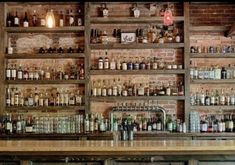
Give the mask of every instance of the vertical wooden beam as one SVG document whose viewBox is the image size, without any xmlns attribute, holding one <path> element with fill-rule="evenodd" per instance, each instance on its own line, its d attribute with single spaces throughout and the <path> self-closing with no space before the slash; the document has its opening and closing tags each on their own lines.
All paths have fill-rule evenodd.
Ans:
<svg viewBox="0 0 235 165">
<path fill-rule="evenodd" d="M 86 79 L 88 80 L 85 86 L 85 106 L 86 112 L 90 112 L 90 90 L 90 58 L 91 54 L 90 43 L 90 28 L 91 30 L 90 23 L 90 3 L 88 2 L 84 2 L 85 4 L 85 25 L 84 23 L 85 29 L 85 33 L 84 31 L 85 39 L 85 63 Z"/>
<path fill-rule="evenodd" d="M 189 121 L 190 103 L 190 75 L 189 66 L 190 68 L 189 62 L 190 64 L 189 49 L 190 46 L 189 41 L 189 2 L 184 2 L 184 45 L 185 43 L 184 52 L 184 68 L 186 72 L 185 73 L 184 79 L 185 91 L 185 102 L 184 106 L 185 114 L 185 121 L 187 126 L 189 131 Z"/>
<path fill-rule="evenodd" d="M 5 54 L 5 34 L 4 30 L 6 14 L 6 3 L 2 3 L 4 2 L 0 3 L 0 39 L 1 37 L 0 44 L 0 113 L 1 115 L 4 111 L 5 103 L 5 91 L 4 80 L 5 76 L 4 75 L 5 67 L 4 56 L 5 58 L 4 52 Z"/>
</svg>

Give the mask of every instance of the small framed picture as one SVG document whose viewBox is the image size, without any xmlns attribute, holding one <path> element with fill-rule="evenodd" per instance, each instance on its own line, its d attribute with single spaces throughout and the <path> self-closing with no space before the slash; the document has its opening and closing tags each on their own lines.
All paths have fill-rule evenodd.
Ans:
<svg viewBox="0 0 235 165">
<path fill-rule="evenodd" d="M 132 43 L 136 41 L 136 33 L 132 32 L 122 32 L 121 35 L 121 43 Z"/>
</svg>

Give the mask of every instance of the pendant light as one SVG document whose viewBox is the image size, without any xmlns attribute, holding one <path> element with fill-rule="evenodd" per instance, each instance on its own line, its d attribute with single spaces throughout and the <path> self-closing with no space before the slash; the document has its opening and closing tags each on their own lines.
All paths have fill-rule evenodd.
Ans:
<svg viewBox="0 0 235 165">
<path fill-rule="evenodd" d="M 164 25 L 167 26 L 174 24 L 173 23 L 173 18 L 171 9 L 169 7 L 169 3 L 166 9 L 165 8 L 164 17 Z"/>
</svg>

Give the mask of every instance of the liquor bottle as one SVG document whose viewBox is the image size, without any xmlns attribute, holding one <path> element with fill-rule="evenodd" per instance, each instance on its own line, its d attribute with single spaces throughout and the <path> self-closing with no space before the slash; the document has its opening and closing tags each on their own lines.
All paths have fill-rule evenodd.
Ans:
<svg viewBox="0 0 235 165">
<path fill-rule="evenodd" d="M 7 54 L 13 54 L 13 48 L 11 44 L 11 38 L 9 38 L 8 41 Z"/>
<path fill-rule="evenodd" d="M 44 106 L 44 98 L 43 93 L 40 93 L 39 96 L 39 106 Z"/>
<path fill-rule="evenodd" d="M 69 17 L 69 26 L 74 26 L 74 19 L 73 10 L 70 10 Z"/>
<path fill-rule="evenodd" d="M 106 5 L 107 4 L 102 4 L 102 16 L 104 17 L 108 17 L 109 15 L 109 11 Z"/>
<path fill-rule="evenodd" d="M 33 94 L 31 92 L 28 98 L 28 106 L 34 106 L 34 101 Z"/>
<path fill-rule="evenodd" d="M 7 106 L 11 106 L 11 93 L 10 88 L 6 88 L 6 104 Z"/>
<path fill-rule="evenodd" d="M 20 64 L 18 69 L 17 72 L 17 79 L 19 80 L 23 80 L 23 72 L 21 64 Z"/>
<path fill-rule="evenodd" d="M 36 13 L 36 10 L 33 11 L 32 22 L 33 27 L 34 26 L 38 26 L 38 21 Z"/>
<path fill-rule="evenodd" d="M 225 67 L 222 67 L 221 72 L 221 79 L 227 79 L 227 70 L 226 72 Z"/>
<path fill-rule="evenodd" d="M 201 89 L 200 100 L 200 105 L 205 105 L 205 94 L 203 90 L 203 88 Z"/>
<path fill-rule="evenodd" d="M 121 65 L 122 70 L 127 70 L 127 65 L 126 58 L 124 57 L 122 62 Z"/>
<path fill-rule="evenodd" d="M 82 26 L 83 23 L 82 18 L 82 11 L 79 7 L 78 12 L 77 25 L 80 26 Z"/>
<path fill-rule="evenodd" d="M 25 12 L 25 16 L 23 20 L 23 27 L 29 27 L 29 21 L 28 17 L 27 12 Z"/>
<path fill-rule="evenodd" d="M 85 73 L 84 64 L 80 64 L 79 74 L 79 78 L 80 80 L 84 80 L 85 78 Z"/>
<path fill-rule="evenodd" d="M 63 27 L 64 25 L 64 18 L 63 11 L 60 11 L 60 16 L 59 23 L 59 27 Z"/>
<path fill-rule="evenodd" d="M 110 70 L 115 70 L 116 68 L 116 63 L 113 57 L 112 56 L 110 63 L 110 68 L 109 66 Z"/>
<path fill-rule="evenodd" d="M 206 106 L 210 106 L 211 104 L 211 100 L 210 95 L 208 90 L 206 90 L 205 103 Z"/>
<path fill-rule="evenodd" d="M 137 2 L 132 9 L 133 15 L 135 18 L 139 18 L 140 14 L 140 11 L 137 6 Z"/>
<path fill-rule="evenodd" d="M 103 97 L 107 96 L 107 93 L 106 82 L 107 81 L 103 80 L 102 92 L 101 96 L 105 96 Z"/>
<path fill-rule="evenodd" d="M 221 105 L 225 105 L 225 97 L 223 89 L 221 89 L 221 93 L 219 97 L 219 104 Z"/>
<path fill-rule="evenodd" d="M 18 88 L 15 88 L 14 97 L 14 104 L 15 106 L 19 106 L 19 92 Z"/>
<path fill-rule="evenodd" d="M 32 116 L 28 116 L 28 119 L 26 121 L 25 132 L 28 133 L 32 133 L 33 131 L 33 125 L 32 120 Z"/>
<path fill-rule="evenodd" d="M 235 89 L 231 88 L 230 95 L 230 101 L 231 105 L 235 105 L 235 99 L 234 90 Z"/>
<path fill-rule="evenodd" d="M 45 15 L 43 14 L 40 20 L 40 25 L 41 27 L 45 27 L 46 25 Z"/>
<path fill-rule="evenodd" d="M 218 65 L 216 65 L 214 70 L 215 74 L 215 79 L 221 79 L 221 70 Z"/>
<path fill-rule="evenodd" d="M 6 115 L 5 128 L 5 133 L 7 134 L 11 134 L 12 132 L 12 128 L 13 130 L 12 125 L 11 115 L 9 114 Z"/>
<path fill-rule="evenodd" d="M 194 79 L 198 79 L 198 70 L 196 62 L 194 64 L 194 72 L 193 74 L 194 76 L 193 75 Z"/>
<path fill-rule="evenodd" d="M 11 80 L 11 68 L 9 63 L 7 64 L 6 73 L 6 80 Z"/>
<path fill-rule="evenodd" d="M 220 105 L 220 96 L 218 90 L 216 90 L 215 95 L 215 105 Z"/>
<path fill-rule="evenodd" d="M 228 64 L 228 66 L 226 70 L 226 74 L 227 72 L 226 77 L 227 79 L 231 79 L 233 74 L 233 70 L 232 69 L 231 64 Z"/>
<path fill-rule="evenodd" d="M 11 71 L 11 78 L 12 80 L 16 80 L 16 75 L 17 77 L 16 72 L 17 72 L 16 69 L 16 64 L 12 64 Z"/>
<path fill-rule="evenodd" d="M 18 27 L 20 23 L 19 22 L 19 18 L 17 12 L 17 10 L 14 18 L 14 26 L 17 27 Z"/>
<path fill-rule="evenodd" d="M 16 133 L 18 134 L 22 133 L 22 128 L 21 115 L 18 115 L 16 125 Z"/>
<path fill-rule="evenodd" d="M 234 126 L 233 120 L 232 119 L 232 115 L 229 115 L 228 127 L 227 132 L 233 132 Z"/>
<path fill-rule="evenodd" d="M 12 25 L 12 18 L 11 13 L 9 13 L 7 14 L 6 25 L 7 27 L 11 27 Z"/>
<path fill-rule="evenodd" d="M 39 104 L 39 93 L 37 88 L 35 88 L 34 91 L 34 106 L 38 106 Z"/>
<path fill-rule="evenodd" d="M 216 104 L 215 97 L 215 93 L 213 89 L 211 92 L 210 105 L 215 105 Z"/>
<path fill-rule="evenodd" d="M 47 66 L 45 73 L 45 78 L 46 80 L 50 80 L 51 78 L 50 68 L 48 67 Z"/>
<path fill-rule="evenodd" d="M 104 61 L 102 57 L 99 57 L 98 62 L 98 68 L 99 70 L 103 70 L 104 68 Z"/>
<path fill-rule="evenodd" d="M 184 96 L 184 86 L 182 81 L 180 81 L 178 87 L 178 96 Z"/>
<path fill-rule="evenodd" d="M 12 115 L 12 133 L 15 134 L 16 134 L 17 130 L 17 119 L 16 115 Z"/>
</svg>

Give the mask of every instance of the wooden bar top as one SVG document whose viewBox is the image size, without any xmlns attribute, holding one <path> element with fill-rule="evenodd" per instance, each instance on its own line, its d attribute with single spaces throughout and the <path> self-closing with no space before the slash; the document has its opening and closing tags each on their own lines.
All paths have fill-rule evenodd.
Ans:
<svg viewBox="0 0 235 165">
<path fill-rule="evenodd" d="M 103 155 L 105 152 L 105 155 L 141 155 L 146 154 L 150 155 L 163 154 L 179 155 L 198 154 L 235 154 L 235 140 L 158 140 L 150 141 L 152 140 L 142 141 L 114 141 L 108 140 L 104 141 L 100 140 L 94 141 L 79 141 L 45 140 L 41 141 L 37 140 L 22 140 L 18 141 L 14 140 L 0 140 L 0 155 L 6 155 L 10 153 L 18 155 L 24 154 L 25 155 L 29 154 L 32 155 L 68 155 L 72 154 L 87 155 Z"/>
</svg>

